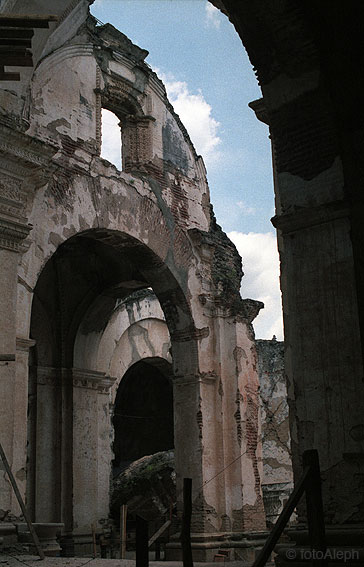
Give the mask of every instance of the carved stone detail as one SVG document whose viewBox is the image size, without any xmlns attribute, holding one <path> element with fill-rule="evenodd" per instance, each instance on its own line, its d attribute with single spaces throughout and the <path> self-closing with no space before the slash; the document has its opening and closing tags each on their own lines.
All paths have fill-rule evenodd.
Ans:
<svg viewBox="0 0 364 567">
<path fill-rule="evenodd" d="M 26 224 L 8 219 L 0 218 L 0 248 L 7 249 L 16 252 L 20 251 L 22 242 L 28 235 L 31 229 L 31 225 Z"/>
<path fill-rule="evenodd" d="M 153 117 L 129 117 L 122 122 L 122 127 L 123 149 L 125 158 L 125 170 L 127 171 L 133 168 L 137 167 L 152 160 L 152 135 L 151 128 Z"/>
<path fill-rule="evenodd" d="M 2 198 L 8 199 L 12 201 L 22 201 L 22 196 L 17 182 L 15 179 L 11 179 L 0 175 L 0 194 Z"/>
<path fill-rule="evenodd" d="M 22 159 L 35 165 L 43 167 L 47 167 L 48 163 L 47 160 L 36 154 L 26 150 L 20 147 L 15 147 L 10 144 L 0 140 L 0 150 L 9 154 L 13 156 L 18 157 Z"/>
<path fill-rule="evenodd" d="M 28 352 L 31 347 L 35 346 L 36 342 L 35 340 L 27 338 L 20 337 L 16 337 L 16 350 L 21 351 Z"/>
<path fill-rule="evenodd" d="M 58 148 L 35 139 L 18 130 L 17 124 L 12 128 L 0 122 L 0 169 L 6 173 L 9 172 L 9 177 L 13 176 L 13 182 L 20 188 L 18 178 L 22 182 L 26 179 L 30 180 L 32 187 L 40 185 L 45 183 L 49 174 L 56 166 L 51 160 Z M 5 197 L 8 197 L 16 201 L 14 192 L 9 193 L 7 188 Z M 9 181 L 6 175 L 5 187 L 9 187 Z M 4 194 L 2 188 L 0 194 Z"/>
<path fill-rule="evenodd" d="M 60 380 L 58 380 L 60 373 L 60 369 L 52 367 L 46 367 L 36 366 L 36 383 L 39 385 L 54 386 L 52 387 L 60 386 Z"/>
<path fill-rule="evenodd" d="M 199 397 L 199 403 L 198 410 L 196 418 L 197 419 L 197 423 L 199 430 L 199 439 L 202 439 L 203 435 L 203 422 L 202 403 L 202 399 L 203 398 Z"/>
<path fill-rule="evenodd" d="M 18 180 L 5 175 L 0 175 L 0 213 L 22 219 L 24 215 L 24 211 L 26 203 L 26 194 L 20 188 L 21 182 Z"/>
<path fill-rule="evenodd" d="M 84 369 L 73 368 L 72 373 L 73 379 L 73 383 L 74 387 L 96 390 L 100 393 L 104 393 L 107 394 L 114 383 L 116 381 L 116 377 L 111 377 L 106 375 L 106 373 Z"/>
<path fill-rule="evenodd" d="M 96 114 L 95 113 L 96 119 L 96 139 L 97 149 L 100 155 L 101 150 L 102 138 L 102 111 L 101 88 L 101 69 L 97 64 L 96 69 L 96 87 L 95 91 L 96 97 L 96 106 L 95 110 Z"/>
</svg>

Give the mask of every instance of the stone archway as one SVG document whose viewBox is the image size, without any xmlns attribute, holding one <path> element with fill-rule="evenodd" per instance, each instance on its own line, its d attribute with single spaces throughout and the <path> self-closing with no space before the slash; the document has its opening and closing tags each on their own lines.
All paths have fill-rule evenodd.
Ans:
<svg viewBox="0 0 364 567">
<path fill-rule="evenodd" d="M 117 302 L 129 295 L 132 288 L 144 288 L 154 285 L 156 295 L 161 294 L 161 303 L 171 336 L 181 328 L 194 326 L 193 320 L 188 324 L 189 308 L 173 277 L 162 263 L 156 260 L 150 250 L 124 235 L 120 236 L 123 243 L 122 251 L 116 247 L 119 235 L 113 234 L 112 243 L 106 244 L 91 230 L 66 241 L 48 261 L 40 276 L 35 289 L 31 323 L 31 335 L 36 342 L 32 356 L 30 393 L 34 402 L 30 412 L 30 460 L 36 469 L 29 473 L 34 485 L 29 487 L 28 497 L 34 504 L 34 515 L 37 520 L 54 521 L 62 517 L 74 529 L 83 525 L 90 514 L 90 502 L 92 500 L 96 517 L 108 517 L 108 479 L 110 472 L 110 461 L 105 465 L 110 449 L 110 422 L 107 407 L 110 389 L 115 379 L 93 368 L 93 348 L 84 350 L 84 367 L 74 367 L 74 345 L 78 329 L 93 336 L 102 330 L 109 320 Z M 190 367 L 189 375 L 198 372 L 198 358 L 193 356 L 196 350 L 192 345 L 189 359 L 178 360 L 181 351 L 177 349 L 174 358 L 176 367 Z M 64 486 L 73 486 L 73 500 L 66 493 Z M 92 315 L 89 308 L 92 303 L 94 307 Z M 160 293 L 160 281 L 164 289 Z"/>
</svg>

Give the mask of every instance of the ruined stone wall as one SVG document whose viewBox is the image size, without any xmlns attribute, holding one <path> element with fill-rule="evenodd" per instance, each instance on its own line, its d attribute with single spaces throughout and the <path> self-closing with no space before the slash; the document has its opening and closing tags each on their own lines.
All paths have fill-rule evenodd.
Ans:
<svg viewBox="0 0 364 567">
<path fill-rule="evenodd" d="M 287 393 L 284 370 L 284 342 L 273 340 L 256 340 L 257 357 L 260 388 L 260 410 L 263 472 L 262 481 L 264 504 L 268 526 L 272 525 L 276 520 L 293 487 L 293 477 L 291 459 Z M 103 370 L 116 376 L 116 380 L 112 388 L 114 398 L 128 368 L 142 359 L 148 360 L 154 357 L 170 362 L 170 338 L 164 316 L 157 298 L 151 289 L 134 293 L 119 304 L 104 331 L 98 345 L 94 344 L 93 351 L 96 357 L 102 356 L 98 363 L 99 370 Z M 235 421 L 242 437 L 241 413 L 233 407 Z M 77 342 L 79 357 L 84 348 L 78 340 L 87 341 L 87 337 L 81 333 Z M 251 443 L 255 434 L 254 419 L 251 424 L 252 429 L 249 433 Z"/>
<path fill-rule="evenodd" d="M 262 430 L 263 474 L 262 483 L 264 503 L 266 512 L 267 525 L 271 526 L 277 518 L 293 487 L 293 477 L 291 457 L 289 424 L 287 392 L 284 369 L 284 343 L 273 339 L 271 340 L 256 340 L 258 360 L 258 367 L 260 386 L 260 407 Z"/>
<path fill-rule="evenodd" d="M 203 160 L 196 153 L 184 127 L 169 102 L 162 82 L 144 61 L 147 53 L 110 25 L 99 26 L 88 12 L 88 1 L 81 0 L 62 10 L 62 2 L 56 3 L 60 21 L 42 36 L 33 68 L 15 88 L 0 89 L 1 178 L 0 213 L 0 259 L 8 269 L 0 273 L 0 308 L 8 331 L 1 347 L 7 358 L 2 366 L 0 426 L 4 434 L 4 448 L 27 496 L 33 518 L 42 522 L 62 520 L 70 540 L 76 541 L 92 522 L 100 524 L 108 513 L 108 491 L 111 466 L 110 409 L 118 384 L 130 365 L 147 353 L 173 364 L 174 430 L 178 496 L 185 476 L 193 479 L 193 526 L 199 558 L 207 558 L 219 544 L 204 546 L 217 533 L 243 534 L 266 529 L 260 482 L 261 477 L 259 403 L 254 336 L 251 324 L 262 304 L 240 298 L 241 262 L 237 251 L 213 218 Z M 122 172 L 100 157 L 101 108 L 110 110 L 120 118 L 123 155 Z M 161 304 L 155 312 L 147 303 L 129 309 L 121 303 L 133 292 L 151 287 Z M 9 487 L 0 479 L 1 508 L 18 509 Z M 28 390 L 31 411 L 27 424 Z M 171 352 L 167 349 L 166 328 L 170 339 Z M 148 342 L 152 327 L 155 337 Z"/>
</svg>

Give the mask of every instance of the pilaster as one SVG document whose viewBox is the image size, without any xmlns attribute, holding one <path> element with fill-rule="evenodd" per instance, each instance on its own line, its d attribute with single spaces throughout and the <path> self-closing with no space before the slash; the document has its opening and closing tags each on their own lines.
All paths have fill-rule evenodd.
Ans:
<svg viewBox="0 0 364 567">
<path fill-rule="evenodd" d="M 108 517 L 109 509 L 109 487 L 112 456 L 110 432 L 112 428 L 109 407 L 109 392 L 116 379 L 108 376 L 104 373 L 85 369 L 73 368 L 72 372 L 73 390 L 73 454 L 72 458 L 73 466 L 73 530 L 88 530 L 91 522 L 96 524 L 100 519 Z"/>
<path fill-rule="evenodd" d="M 1 441 L 11 467 L 16 477 L 25 480 L 24 458 L 19 455 L 21 441 L 17 436 L 18 426 L 22 432 L 26 426 L 26 407 L 25 411 L 25 420 L 20 417 L 21 407 L 24 411 L 23 403 L 19 405 L 19 392 L 17 388 L 20 378 L 16 371 L 16 323 L 17 281 L 19 253 L 25 238 L 29 235 L 30 227 L 23 216 L 24 203 L 20 192 L 14 179 L 1 175 L 0 180 L 0 325 L 0 421 Z M 20 513 L 10 485 L 4 474 L 0 476 L 0 508 L 9 509 L 15 514 Z M 25 443 L 20 453 L 25 457 Z"/>
<path fill-rule="evenodd" d="M 269 86 L 265 90 L 266 106 L 263 119 L 269 123 L 273 149 L 277 214 L 271 221 L 277 229 L 280 255 L 285 337 L 285 372 L 287 377 L 293 468 L 296 483 L 302 473 L 302 453 L 309 449 L 318 449 L 321 469 L 323 503 L 328 545 L 339 546 L 340 532 L 345 535 L 341 545 L 351 545 L 356 548 L 356 535 L 364 525 L 362 480 L 363 452 L 363 430 L 362 409 L 364 405 L 363 370 L 353 233 L 353 213 L 349 195 L 350 189 L 344 175 L 338 139 L 330 104 L 321 82 L 319 86 L 314 84 L 305 92 L 291 92 L 292 97 L 273 106 Z M 305 529 L 306 517 L 304 502 L 298 506 L 298 516 L 303 529 L 290 531 L 292 553 L 282 548 L 276 560 L 279 565 L 288 563 L 309 564 L 313 558 L 303 552 L 310 547 Z M 347 556 L 345 562 L 356 558 Z"/>
<path fill-rule="evenodd" d="M 198 296 L 209 330 L 201 336 L 199 356 L 200 371 L 199 375 L 174 377 L 176 467 L 181 475 L 193 478 L 192 513 L 192 540 L 194 561 L 213 561 L 216 553 L 221 549 L 229 550 L 230 559 L 254 560 L 255 551 L 264 543 L 266 526 L 261 487 L 262 464 L 258 390 L 259 384 L 256 368 L 256 356 L 251 322 L 262 307 L 261 303 L 250 300 L 240 302 L 238 312 L 236 304 L 225 303 L 223 293 L 206 292 Z M 170 560 L 180 559 L 181 551 L 177 541 L 172 540 L 167 547 L 167 555 Z M 196 437 L 196 453 L 191 455 L 190 449 L 192 436 Z M 202 467 L 198 476 L 198 464 Z M 187 464 L 179 463 L 178 457 Z M 177 486 L 177 495 L 182 487 Z M 186 413 L 181 409 L 186 405 Z M 187 450 L 183 453 L 184 445 Z"/>
<path fill-rule="evenodd" d="M 27 390 L 28 376 L 26 360 L 28 347 L 32 345 L 26 342 L 27 338 L 17 340 L 17 288 L 18 266 L 20 254 L 28 247 L 26 240 L 31 229 L 27 219 L 27 207 L 31 195 L 39 184 L 43 183 L 49 172 L 49 162 L 56 150 L 29 137 L 19 130 L 19 124 L 11 124 L 10 118 L 5 125 L 0 118 L 0 296 L 0 421 L 1 441 L 14 474 L 19 481 L 24 496 L 26 447 L 25 436 L 27 417 Z M 9 509 L 15 514 L 20 513 L 9 483 L 2 474 L 0 481 L 0 508 Z"/>
</svg>

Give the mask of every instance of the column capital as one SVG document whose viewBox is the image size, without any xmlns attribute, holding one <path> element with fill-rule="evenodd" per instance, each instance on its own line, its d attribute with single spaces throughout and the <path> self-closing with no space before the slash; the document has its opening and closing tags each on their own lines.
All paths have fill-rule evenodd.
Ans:
<svg viewBox="0 0 364 567">
<path fill-rule="evenodd" d="M 30 348 L 31 348 L 36 345 L 36 341 L 32 339 L 21 337 L 17 337 L 16 340 L 16 349 L 17 351 L 21 351 L 28 352 Z"/>
<path fill-rule="evenodd" d="M 260 98 L 250 102 L 248 105 L 254 112 L 256 116 L 256 117 L 260 122 L 264 123 L 269 126 L 269 120 L 265 104 L 263 98 Z"/>
<path fill-rule="evenodd" d="M 73 368 L 72 370 L 73 386 L 75 387 L 96 390 L 100 393 L 109 393 L 110 389 L 116 380 L 116 377 L 111 377 L 106 375 L 106 373 L 92 370 L 85 369 Z"/>
<path fill-rule="evenodd" d="M 21 219 L 17 220 L 9 218 L 5 218 L 0 216 L 0 248 L 12 251 L 17 252 L 21 251 L 21 247 L 24 240 L 28 235 L 32 227 L 31 225 L 21 221 Z"/>
<path fill-rule="evenodd" d="M 350 214 L 350 208 L 348 202 L 344 200 L 339 200 L 312 207 L 299 207 L 295 212 L 274 216 L 271 220 L 273 226 L 278 229 L 284 234 L 295 232 L 311 227 L 344 218 L 349 218 Z"/>
<path fill-rule="evenodd" d="M 21 251 L 22 242 L 28 235 L 31 228 L 26 219 L 26 208 L 29 193 L 33 192 L 36 187 L 45 183 L 55 165 L 52 161 L 52 157 L 56 153 L 57 148 L 44 143 L 20 131 L 17 124 L 5 124 L 0 120 L 0 248 L 17 252 Z"/>
<path fill-rule="evenodd" d="M 234 318 L 237 320 L 243 320 L 250 323 L 256 318 L 262 308 L 264 308 L 264 304 L 260 301 L 251 299 L 241 299 L 234 303 L 234 306 L 226 305 L 226 301 L 222 292 L 221 294 L 214 292 L 216 293 L 203 293 L 198 296 L 199 302 L 203 307 L 205 315 L 209 317 L 230 318 Z"/>
</svg>

